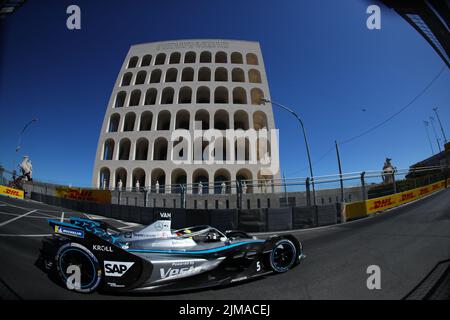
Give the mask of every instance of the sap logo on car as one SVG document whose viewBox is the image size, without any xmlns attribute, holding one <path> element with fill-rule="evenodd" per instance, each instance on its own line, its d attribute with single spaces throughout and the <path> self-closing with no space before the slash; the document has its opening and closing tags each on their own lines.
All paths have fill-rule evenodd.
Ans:
<svg viewBox="0 0 450 320">
<path fill-rule="evenodd" d="M 55 233 L 78 237 L 80 238 L 84 238 L 84 231 L 70 228 L 65 227 L 61 226 L 55 225 Z"/>
<path fill-rule="evenodd" d="M 92 249 L 96 251 L 109 252 L 113 252 L 113 250 L 111 246 L 101 245 L 94 245 L 93 244 Z"/>
<path fill-rule="evenodd" d="M 164 268 L 160 268 L 160 271 L 161 279 L 165 279 L 171 277 L 182 275 L 194 274 L 199 272 L 201 268 L 196 268 L 193 266 L 189 266 L 191 267 L 178 268 L 174 268 L 170 267 L 169 269 L 165 270 Z"/>
<path fill-rule="evenodd" d="M 131 267 L 134 263 L 134 262 L 113 261 L 106 261 L 105 259 L 104 264 L 105 274 L 106 276 L 115 277 L 122 277 Z"/>
</svg>

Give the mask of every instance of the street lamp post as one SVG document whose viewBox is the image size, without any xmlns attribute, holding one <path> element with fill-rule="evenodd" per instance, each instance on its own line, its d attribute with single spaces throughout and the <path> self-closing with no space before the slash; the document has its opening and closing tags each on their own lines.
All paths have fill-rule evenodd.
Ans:
<svg viewBox="0 0 450 320">
<path fill-rule="evenodd" d="M 444 144 L 448 143 L 447 142 L 447 141 L 443 127 L 438 112 L 437 113 L 438 108 L 436 107 L 434 108 L 433 109 L 434 113 L 435 112 L 438 122 L 440 126 L 441 131 L 444 139 Z"/>
<path fill-rule="evenodd" d="M 270 100 L 266 98 L 261 98 L 261 102 L 264 103 L 270 103 L 276 105 L 292 114 L 299 122 L 302 128 L 305 143 L 307 154 L 309 166 L 309 169 L 312 183 L 313 193 L 313 204 L 316 205 L 315 189 L 314 182 L 314 178 L 311 160 L 308 142 L 307 139 L 306 133 L 303 121 L 300 117 L 294 110 L 276 102 Z"/>
</svg>

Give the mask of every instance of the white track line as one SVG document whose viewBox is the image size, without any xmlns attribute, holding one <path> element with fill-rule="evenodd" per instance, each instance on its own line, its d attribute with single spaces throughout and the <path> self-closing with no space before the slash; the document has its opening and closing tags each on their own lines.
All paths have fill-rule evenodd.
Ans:
<svg viewBox="0 0 450 320">
<path fill-rule="evenodd" d="M 31 211 L 30 211 L 24 214 L 14 218 L 6 221 L 2 223 L 0 223 L 0 227 L 2 227 L 12 222 L 24 217 L 37 211 L 39 210 L 36 209 Z"/>
</svg>

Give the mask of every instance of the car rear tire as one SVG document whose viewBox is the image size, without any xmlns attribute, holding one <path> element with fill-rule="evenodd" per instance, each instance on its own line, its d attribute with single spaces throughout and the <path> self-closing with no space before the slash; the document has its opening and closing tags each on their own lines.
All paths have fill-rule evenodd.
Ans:
<svg viewBox="0 0 450 320">
<path fill-rule="evenodd" d="M 83 293 L 89 293 L 95 291 L 101 283 L 102 277 L 102 271 L 100 266 L 98 260 L 92 252 L 82 245 L 74 242 L 70 242 L 60 247 L 56 255 L 55 260 L 58 274 L 62 282 L 68 289 Z"/>
<path fill-rule="evenodd" d="M 274 272 L 278 273 L 282 273 L 287 271 L 294 266 L 297 258 L 297 251 L 296 247 L 292 241 L 288 239 L 283 238 L 276 241 L 270 253 L 269 260 L 270 267 Z"/>
</svg>

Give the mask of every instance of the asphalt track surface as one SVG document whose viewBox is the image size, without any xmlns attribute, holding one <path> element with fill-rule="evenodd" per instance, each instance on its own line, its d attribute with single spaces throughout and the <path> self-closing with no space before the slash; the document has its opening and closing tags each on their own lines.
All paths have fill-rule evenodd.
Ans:
<svg viewBox="0 0 450 320">
<path fill-rule="evenodd" d="M 227 287 L 169 294 L 158 294 L 154 293 L 135 295 L 78 294 L 61 287 L 49 280 L 46 274 L 34 265 L 37 258 L 42 237 L 52 232 L 47 223 L 47 218 L 61 218 L 61 213 L 64 209 L 28 200 L 17 200 L 4 197 L 0 197 L 0 298 L 7 299 L 173 299 L 181 300 L 198 299 L 215 299 L 219 300 L 238 299 L 402 299 L 428 274 L 438 262 L 450 258 L 450 190 L 447 189 L 413 203 L 368 218 L 345 224 L 292 232 L 304 245 L 306 257 L 299 266 L 284 274 L 272 275 L 249 282 L 245 282 Z M 381 270 L 381 290 L 369 290 L 366 285 L 368 276 L 366 268 L 371 265 L 378 265 Z M 110 219 L 103 218 L 125 230 L 131 230 L 137 225 Z M 75 215 L 80 216 L 84 214 L 71 212 L 64 217 Z"/>
</svg>

